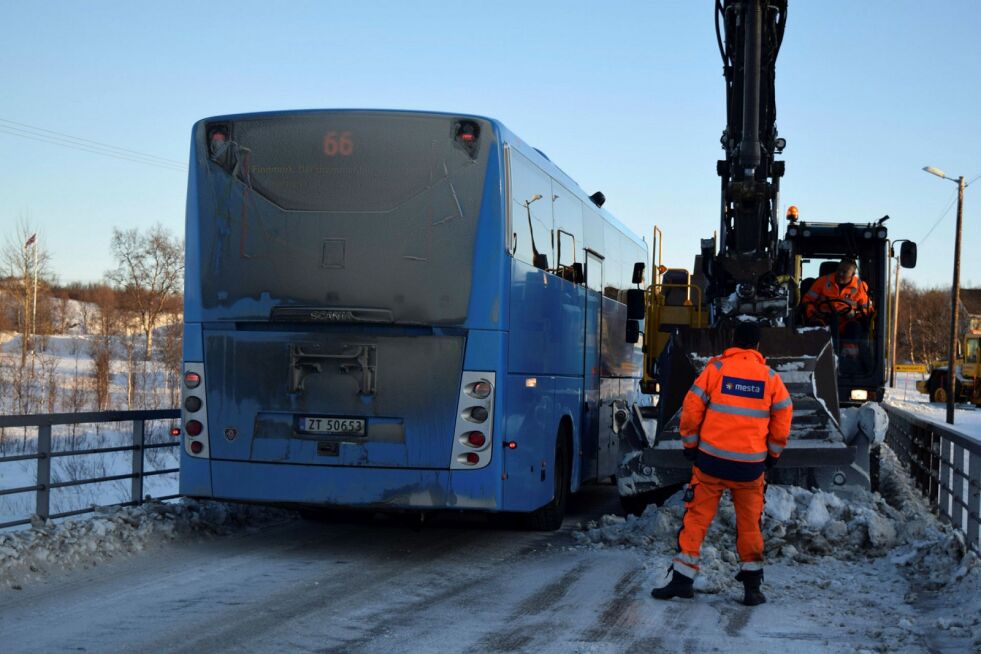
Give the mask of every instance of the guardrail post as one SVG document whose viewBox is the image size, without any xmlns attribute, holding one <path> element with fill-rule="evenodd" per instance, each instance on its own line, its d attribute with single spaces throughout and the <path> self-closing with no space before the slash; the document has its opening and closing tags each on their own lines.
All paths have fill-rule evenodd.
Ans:
<svg viewBox="0 0 981 654">
<path fill-rule="evenodd" d="M 38 489 L 36 493 L 36 513 L 42 520 L 46 520 L 50 513 L 51 454 L 51 440 L 52 426 L 48 424 L 38 426 L 37 449 L 38 456 L 37 465 L 37 482 Z"/>
<path fill-rule="evenodd" d="M 144 446 L 144 441 L 145 423 L 143 419 L 133 420 L 132 438 L 133 436 L 132 467 L 133 477 L 131 481 L 131 493 L 132 501 L 137 505 L 142 503 L 143 495 Z"/>
<path fill-rule="evenodd" d="M 968 466 L 969 477 L 964 482 L 968 491 L 968 509 L 967 532 L 970 540 L 976 540 L 981 541 L 981 526 L 979 522 L 981 516 L 981 485 L 979 485 L 981 466 L 981 455 L 975 452 L 969 453 Z"/>
</svg>

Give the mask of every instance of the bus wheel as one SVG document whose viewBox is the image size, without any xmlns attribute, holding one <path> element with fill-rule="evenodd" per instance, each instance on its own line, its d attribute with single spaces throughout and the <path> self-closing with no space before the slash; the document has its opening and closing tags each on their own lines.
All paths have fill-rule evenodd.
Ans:
<svg viewBox="0 0 981 654">
<path fill-rule="evenodd" d="M 932 402 L 942 403 L 946 403 L 947 399 L 947 394 L 946 389 L 942 386 L 936 388 L 933 392 L 932 397 Z"/>
<path fill-rule="evenodd" d="M 557 439 L 554 465 L 553 470 L 553 498 L 549 503 L 526 516 L 526 526 L 530 529 L 538 531 L 555 531 L 561 527 L 564 517 L 569 493 L 570 467 L 569 447 L 566 441 L 567 437 L 563 429 L 560 429 Z"/>
</svg>

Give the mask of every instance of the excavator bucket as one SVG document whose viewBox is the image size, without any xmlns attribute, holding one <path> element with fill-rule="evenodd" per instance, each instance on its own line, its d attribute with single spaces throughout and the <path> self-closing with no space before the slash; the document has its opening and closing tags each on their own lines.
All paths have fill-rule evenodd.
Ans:
<svg viewBox="0 0 981 654">
<path fill-rule="evenodd" d="M 762 328 L 760 351 L 787 386 L 794 408 L 790 439 L 777 467 L 768 473 L 769 481 L 827 490 L 843 486 L 870 487 L 869 443 L 860 439 L 847 445 L 842 431 L 837 393 L 836 360 L 829 332 L 822 328 Z M 646 434 L 639 419 L 633 418 L 627 428 L 624 456 L 618 478 L 621 496 L 634 496 L 689 480 L 691 464 L 683 457 L 679 429 L 682 404 L 689 389 L 711 357 L 721 354 L 731 342 L 732 329 L 725 327 L 684 330 L 674 335 L 658 362 L 661 392 L 657 409 L 657 427 L 653 438 Z"/>
</svg>

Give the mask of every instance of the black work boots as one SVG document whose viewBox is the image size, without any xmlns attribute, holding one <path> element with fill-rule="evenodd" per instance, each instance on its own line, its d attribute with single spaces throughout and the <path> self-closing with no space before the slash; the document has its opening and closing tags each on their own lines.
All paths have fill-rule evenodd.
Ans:
<svg viewBox="0 0 981 654">
<path fill-rule="evenodd" d="M 749 606 L 755 606 L 766 602 L 766 598 L 761 591 L 760 588 L 763 581 L 763 570 L 758 570 L 752 571 L 742 570 L 737 574 L 736 579 L 743 582 L 745 592 L 743 604 Z"/>
<path fill-rule="evenodd" d="M 651 595 L 656 599 L 668 600 L 674 597 L 689 598 L 694 598 L 693 587 L 693 579 L 686 576 L 675 570 L 671 580 L 668 584 L 661 588 L 656 588 L 651 591 Z"/>
</svg>

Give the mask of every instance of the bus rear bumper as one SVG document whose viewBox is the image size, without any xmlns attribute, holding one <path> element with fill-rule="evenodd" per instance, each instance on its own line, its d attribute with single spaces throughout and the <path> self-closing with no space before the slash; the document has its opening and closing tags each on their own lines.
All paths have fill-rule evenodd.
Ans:
<svg viewBox="0 0 981 654">
<path fill-rule="evenodd" d="M 225 500 L 264 503 L 291 503 L 326 506 L 390 509 L 438 509 L 499 510 L 498 489 L 492 467 L 476 470 L 457 471 L 421 469 L 318 466 L 211 460 L 211 498 Z"/>
</svg>

